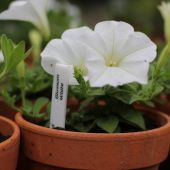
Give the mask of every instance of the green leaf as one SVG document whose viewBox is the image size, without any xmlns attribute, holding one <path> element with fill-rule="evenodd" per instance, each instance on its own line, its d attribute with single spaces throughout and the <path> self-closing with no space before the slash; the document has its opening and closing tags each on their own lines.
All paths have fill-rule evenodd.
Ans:
<svg viewBox="0 0 170 170">
<path fill-rule="evenodd" d="M 16 45 L 11 41 L 13 40 L 8 39 L 4 34 L 1 38 L 1 47 L 4 57 L 4 61 L 2 65 L 1 63 L 0 72 L 0 78 L 2 78 L 16 67 L 21 61 L 25 59 L 25 57 L 29 55 L 30 54 L 30 50 L 28 50 L 25 54 L 25 42 L 23 41 Z"/>
<path fill-rule="evenodd" d="M 7 35 L 2 35 L 1 40 L 1 47 L 4 57 L 5 62 L 7 62 L 8 64 L 9 60 L 9 56 L 10 56 L 13 49 L 13 45 L 12 41 L 9 41 L 7 37 L 5 36 Z"/>
<path fill-rule="evenodd" d="M 81 132 L 89 132 L 95 125 L 96 124 L 94 120 L 92 123 L 84 123 L 84 125 L 81 121 L 81 123 L 76 123 L 73 125 L 74 129 L 75 129 Z"/>
<path fill-rule="evenodd" d="M 96 122 L 97 126 L 104 130 L 105 131 L 109 133 L 113 133 L 117 128 L 119 123 L 119 119 L 115 116 L 111 116 L 113 115 L 106 117 L 107 118 L 103 118 L 103 117 L 97 120 Z"/>
<path fill-rule="evenodd" d="M 32 50 L 32 48 L 31 48 L 25 52 L 24 59 L 25 59 L 31 54 Z"/>
<path fill-rule="evenodd" d="M 134 110 L 130 109 L 132 110 L 126 110 L 123 114 L 123 112 L 118 114 L 126 121 L 130 124 L 134 125 L 143 130 L 147 130 L 146 129 L 145 121 L 143 115 L 140 111 Z"/>
<path fill-rule="evenodd" d="M 105 95 L 105 93 L 103 89 L 101 88 L 92 88 L 94 89 L 90 89 L 89 92 L 89 96 L 101 96 Z"/>
<path fill-rule="evenodd" d="M 92 102 L 95 98 L 94 97 L 90 97 L 88 98 L 82 102 L 81 103 L 80 107 L 79 108 L 79 112 L 80 112 L 87 108 Z"/>
<path fill-rule="evenodd" d="M 16 100 L 16 96 L 15 95 L 13 96 L 9 96 L 11 95 L 7 92 L 9 91 L 3 90 L 1 93 L 2 96 L 7 104 L 13 106 L 11 105 L 15 105 Z"/>
<path fill-rule="evenodd" d="M 19 43 L 12 52 L 11 54 L 9 63 L 6 64 L 6 71 L 8 72 L 14 68 L 19 62 L 20 64 L 21 59 L 22 61 L 24 57 L 25 48 L 25 44 L 23 41 Z"/>
<path fill-rule="evenodd" d="M 31 114 L 32 112 L 33 107 L 33 103 L 31 101 L 27 100 L 25 102 L 25 107 L 23 109 L 24 113 L 27 112 L 25 113 Z"/>
<path fill-rule="evenodd" d="M 35 115 L 39 114 L 39 113 L 44 106 L 48 104 L 49 100 L 48 98 L 42 97 L 40 98 L 38 98 L 35 103 L 33 107 L 33 115 Z"/>
</svg>

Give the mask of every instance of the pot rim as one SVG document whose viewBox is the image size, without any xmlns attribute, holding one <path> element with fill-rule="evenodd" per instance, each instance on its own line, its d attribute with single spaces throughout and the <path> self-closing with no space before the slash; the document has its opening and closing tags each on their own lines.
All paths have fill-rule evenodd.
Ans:
<svg viewBox="0 0 170 170">
<path fill-rule="evenodd" d="M 0 151 L 1 153 L 1 148 L 5 148 L 5 150 L 6 150 L 12 147 L 16 144 L 17 144 L 18 140 L 20 136 L 20 130 L 16 123 L 9 119 L 5 117 L 1 116 L 0 117 L 0 123 L 3 122 L 4 122 L 13 129 L 13 133 L 12 134 L 9 138 L 4 141 L 0 143 Z"/>
<path fill-rule="evenodd" d="M 120 133 L 90 133 L 80 132 L 68 131 L 64 130 L 52 129 L 45 127 L 40 126 L 27 121 L 23 118 L 22 114 L 18 112 L 15 117 L 15 120 L 19 126 L 25 130 L 31 131 L 32 133 L 39 134 L 46 136 L 51 136 L 55 138 L 64 138 L 77 140 L 81 140 L 100 141 L 106 141 L 118 140 L 122 139 L 123 140 L 127 140 L 131 141 L 132 139 L 135 140 L 140 140 L 148 138 L 159 138 L 160 136 L 170 134 L 170 117 L 164 113 L 150 108 L 144 107 L 140 107 L 140 110 L 143 111 L 151 113 L 151 114 L 160 117 L 158 118 L 163 118 L 166 122 L 164 125 L 160 126 L 160 127 L 145 131 L 138 132 Z"/>
</svg>

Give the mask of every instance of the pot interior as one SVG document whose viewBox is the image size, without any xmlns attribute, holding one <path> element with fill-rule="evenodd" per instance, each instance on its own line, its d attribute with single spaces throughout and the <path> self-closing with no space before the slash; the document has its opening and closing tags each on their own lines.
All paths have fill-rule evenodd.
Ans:
<svg viewBox="0 0 170 170">
<path fill-rule="evenodd" d="M 155 122 L 154 123 L 157 129 L 158 128 L 160 127 L 163 126 L 168 123 L 168 119 L 166 119 L 166 117 L 158 115 L 159 114 L 151 114 L 147 113 L 145 114 L 148 119 L 152 121 L 149 122 L 153 121 L 151 122 Z"/>
<path fill-rule="evenodd" d="M 7 122 L 1 119 L 0 120 L 0 133 L 5 136 L 11 136 L 13 134 L 14 130 L 11 125 Z"/>
</svg>

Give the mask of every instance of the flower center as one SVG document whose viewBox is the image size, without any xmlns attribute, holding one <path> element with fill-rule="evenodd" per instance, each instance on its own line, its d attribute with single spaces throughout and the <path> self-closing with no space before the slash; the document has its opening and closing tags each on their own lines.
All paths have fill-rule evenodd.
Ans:
<svg viewBox="0 0 170 170">
<path fill-rule="evenodd" d="M 120 62 L 121 61 L 117 58 L 119 57 L 108 56 L 110 57 L 106 57 L 105 60 L 106 66 L 111 67 L 118 67 L 118 66 Z"/>
<path fill-rule="evenodd" d="M 74 66 L 74 68 L 80 71 L 83 76 L 86 76 L 88 73 L 88 69 L 83 65 L 85 64 L 81 64 Z"/>
</svg>

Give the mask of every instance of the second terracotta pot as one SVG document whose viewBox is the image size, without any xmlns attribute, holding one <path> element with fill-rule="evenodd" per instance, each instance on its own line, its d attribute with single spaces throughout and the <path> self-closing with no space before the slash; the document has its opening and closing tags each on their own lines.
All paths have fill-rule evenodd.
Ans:
<svg viewBox="0 0 170 170">
<path fill-rule="evenodd" d="M 0 170 L 16 170 L 17 163 L 18 157 L 19 146 L 20 140 L 20 132 L 18 126 L 12 121 L 4 117 L 0 116 L 0 132 L 5 136 L 9 136 L 9 138 L 3 142 L 0 143 Z"/>
<path fill-rule="evenodd" d="M 88 133 L 72 132 L 60 130 L 51 129 L 43 127 L 38 126 L 27 121 L 23 119 L 22 115 L 19 112 L 16 116 L 16 121 L 21 128 L 22 136 L 22 142 L 25 154 L 29 158 L 33 160 L 41 163 L 58 167 L 70 168 L 74 169 L 99 170 L 130 170 L 134 169 L 149 170 L 158 170 L 159 164 L 164 160 L 165 160 L 168 154 L 170 143 L 170 118 L 166 115 L 160 112 L 153 110 L 145 108 L 139 108 L 143 111 L 149 115 L 155 122 L 158 126 L 158 128 L 142 132 L 138 132 L 119 134 L 121 133 L 113 134 L 106 134 Z"/>
</svg>

